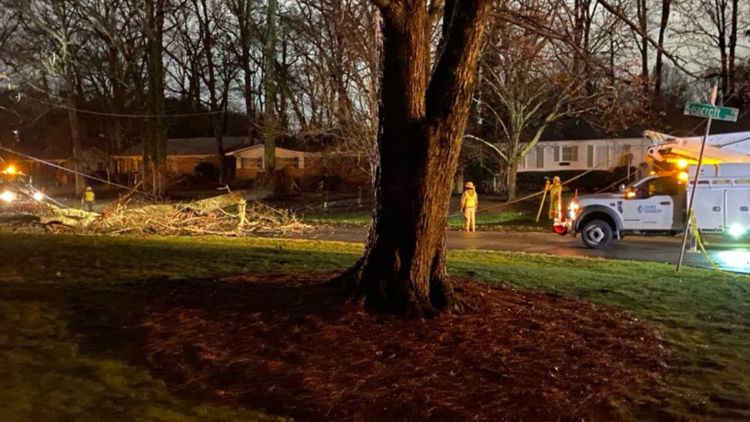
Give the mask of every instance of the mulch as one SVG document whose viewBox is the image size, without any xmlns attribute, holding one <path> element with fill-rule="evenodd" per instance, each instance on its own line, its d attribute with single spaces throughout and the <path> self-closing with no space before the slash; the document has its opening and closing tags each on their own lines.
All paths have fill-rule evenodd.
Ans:
<svg viewBox="0 0 750 422">
<path fill-rule="evenodd" d="M 663 342 L 651 326 L 620 310 L 546 294 L 459 280 L 456 288 L 472 310 L 462 314 L 447 313 L 430 319 L 414 319 L 368 312 L 348 302 L 338 290 L 324 283 L 331 275 L 242 276 L 213 281 L 183 282 L 148 306 L 142 325 L 145 336 L 145 358 L 153 374 L 164 380 L 172 391 L 186 397 L 248 407 L 302 420 L 437 420 L 536 421 L 559 420 L 629 420 L 628 407 L 645 388 L 653 388 L 663 374 L 667 357 Z"/>
</svg>

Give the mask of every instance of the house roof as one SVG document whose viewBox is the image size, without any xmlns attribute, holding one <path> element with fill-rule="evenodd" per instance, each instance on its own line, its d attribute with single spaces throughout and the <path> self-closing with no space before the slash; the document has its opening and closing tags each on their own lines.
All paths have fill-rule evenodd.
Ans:
<svg viewBox="0 0 750 422">
<path fill-rule="evenodd" d="M 241 153 L 247 151 L 261 149 L 259 150 L 264 150 L 264 144 L 255 144 L 257 145 L 243 146 L 238 148 L 232 151 L 227 153 L 227 155 L 233 155 Z M 293 150 L 279 147 L 276 147 L 277 154 L 279 152 L 293 154 L 302 154 L 306 156 L 318 156 L 321 154 L 297 150 Z"/>
<path fill-rule="evenodd" d="M 628 142 L 649 142 L 642 137 L 638 138 L 605 138 L 583 139 L 551 139 L 540 141 L 538 142 L 543 144 L 552 143 L 562 143 L 566 142 L 570 143 L 587 142 L 605 142 L 609 143 Z"/>
<path fill-rule="evenodd" d="M 216 153 L 216 139 L 213 137 L 202 137 L 200 138 L 175 138 L 167 140 L 167 155 L 186 155 L 210 155 Z M 247 137 L 223 137 L 224 150 L 228 152 L 239 149 L 250 144 Z M 115 156 L 138 156 L 142 155 L 142 145 L 135 145 Z"/>
</svg>

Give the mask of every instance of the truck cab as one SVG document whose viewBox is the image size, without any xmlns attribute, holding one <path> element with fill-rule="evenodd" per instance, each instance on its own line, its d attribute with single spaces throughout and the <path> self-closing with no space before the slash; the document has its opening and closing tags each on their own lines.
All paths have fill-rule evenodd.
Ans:
<svg viewBox="0 0 750 422">
<path fill-rule="evenodd" d="M 685 223 L 684 207 L 685 197 L 685 181 L 675 174 L 670 173 L 646 177 L 628 186 L 621 186 L 620 192 L 588 195 L 582 196 L 572 201 L 568 210 L 569 224 L 575 234 L 580 233 L 583 243 L 590 248 L 600 249 L 608 247 L 613 240 L 619 239 L 628 234 L 671 234 L 681 230 Z"/>
<path fill-rule="evenodd" d="M 19 171 L 18 172 L 14 166 L 10 165 L 0 172 L 0 214 L 7 213 L 16 213 L 34 210 L 38 207 L 40 202 L 44 199 L 44 195 L 39 191 L 33 187 L 30 177 Z"/>
</svg>

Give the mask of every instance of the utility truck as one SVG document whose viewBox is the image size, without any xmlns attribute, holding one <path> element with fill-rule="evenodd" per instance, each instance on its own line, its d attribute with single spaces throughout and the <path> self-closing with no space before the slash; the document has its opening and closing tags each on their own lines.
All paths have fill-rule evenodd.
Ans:
<svg viewBox="0 0 750 422">
<path fill-rule="evenodd" d="M 609 247 L 614 240 L 619 240 L 628 235 L 676 234 L 683 231 L 688 221 L 687 211 L 690 191 L 693 183 L 697 166 L 689 166 L 686 171 L 678 171 L 648 176 L 628 186 L 620 186 L 620 192 L 589 195 L 584 195 L 573 199 L 568 208 L 568 219 L 558 223 L 565 226 L 566 231 L 575 235 L 580 234 L 583 242 L 588 248 L 601 249 Z M 724 233 L 739 238 L 750 228 L 750 163 L 723 163 L 701 166 L 693 208 L 696 226 L 700 232 Z"/>
<path fill-rule="evenodd" d="M 45 198 L 44 194 L 35 188 L 32 183 L 30 177 L 19 171 L 13 165 L 9 165 L 0 171 L 0 214 L 10 213 L 13 214 L 34 211 Z"/>
</svg>

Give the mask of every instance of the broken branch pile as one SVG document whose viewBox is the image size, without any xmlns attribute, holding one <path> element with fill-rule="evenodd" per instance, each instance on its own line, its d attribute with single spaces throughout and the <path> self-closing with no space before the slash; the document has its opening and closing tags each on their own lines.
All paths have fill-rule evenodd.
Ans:
<svg viewBox="0 0 750 422">
<path fill-rule="evenodd" d="M 41 223 L 47 225 L 57 224 L 99 233 L 110 234 L 128 233 L 133 234 L 198 235 L 206 234 L 228 236 L 238 236 L 252 233 L 277 234 L 300 233 L 312 228 L 298 221 L 294 214 L 287 210 L 277 209 L 258 202 L 247 202 L 244 195 L 238 191 L 227 194 L 188 203 L 172 203 L 128 206 L 129 200 L 117 202 L 99 214 L 76 210 L 68 210 L 50 206 L 49 213 L 40 219 Z"/>
</svg>

